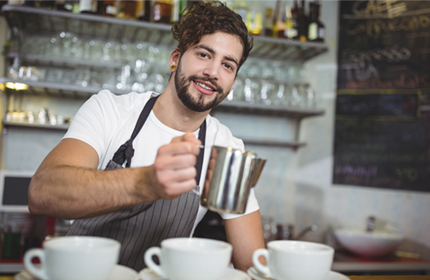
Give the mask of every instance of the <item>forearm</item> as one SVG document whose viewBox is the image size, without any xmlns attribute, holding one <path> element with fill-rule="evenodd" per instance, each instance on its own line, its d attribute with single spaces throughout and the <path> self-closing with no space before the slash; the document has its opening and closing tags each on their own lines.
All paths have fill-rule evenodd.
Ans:
<svg viewBox="0 0 430 280">
<path fill-rule="evenodd" d="M 154 195 L 147 186 L 151 183 L 149 179 L 150 167 L 134 168 L 128 168 L 109 171 L 103 171 L 73 166 L 60 165 L 45 168 L 37 172 L 32 178 L 29 189 L 29 208 L 31 212 L 35 214 L 52 216 L 67 219 L 73 219 L 91 217 L 110 212 L 156 199 Z"/>
<path fill-rule="evenodd" d="M 253 266 L 252 257 L 254 251 L 260 248 L 264 248 L 264 241 L 261 223 L 261 219 L 259 211 L 255 211 L 242 217 L 229 220 L 225 220 L 225 224 L 227 239 L 233 246 L 232 261 L 235 268 L 240 270 L 247 271 L 247 269 Z"/>
<path fill-rule="evenodd" d="M 194 188 L 196 184 L 195 180 L 196 170 L 194 166 L 199 150 L 198 146 L 199 142 L 192 133 L 188 133 L 183 136 L 172 139 L 172 143 L 160 147 L 153 165 L 145 167 L 125 168 L 107 171 L 96 170 L 99 160 L 97 152 L 90 146 L 84 142 L 74 139 L 63 139 L 47 156 L 31 180 L 28 193 L 30 211 L 35 214 L 52 216 L 67 219 L 73 219 L 91 217 L 121 209 L 134 205 L 160 199 L 173 199 L 181 194 Z"/>
</svg>

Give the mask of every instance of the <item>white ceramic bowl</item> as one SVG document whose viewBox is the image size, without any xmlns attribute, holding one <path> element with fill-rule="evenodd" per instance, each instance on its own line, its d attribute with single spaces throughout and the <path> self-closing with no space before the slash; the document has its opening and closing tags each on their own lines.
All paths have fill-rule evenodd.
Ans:
<svg viewBox="0 0 430 280">
<path fill-rule="evenodd" d="M 336 238 L 340 245 L 349 251 L 358 255 L 368 257 L 377 257 L 385 255 L 394 252 L 397 248 L 403 239 L 402 235 L 396 233 L 382 232 L 367 232 L 363 230 L 357 230 L 339 229 L 333 231 Z"/>
</svg>

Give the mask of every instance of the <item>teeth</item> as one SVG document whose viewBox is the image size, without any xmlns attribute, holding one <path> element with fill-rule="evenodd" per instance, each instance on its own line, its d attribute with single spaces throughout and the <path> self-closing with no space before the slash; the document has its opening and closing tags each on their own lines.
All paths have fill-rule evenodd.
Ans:
<svg viewBox="0 0 430 280">
<path fill-rule="evenodd" d="M 213 88 L 210 87 L 202 83 L 196 82 L 196 84 L 197 84 L 203 88 L 209 90 L 213 91 Z"/>
</svg>

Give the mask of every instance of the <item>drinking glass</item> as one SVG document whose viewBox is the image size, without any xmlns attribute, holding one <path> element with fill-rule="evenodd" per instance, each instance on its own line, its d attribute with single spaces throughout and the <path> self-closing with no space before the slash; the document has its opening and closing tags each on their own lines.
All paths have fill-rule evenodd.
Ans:
<svg viewBox="0 0 430 280">
<path fill-rule="evenodd" d="M 62 47 L 61 40 L 60 42 L 61 37 L 59 35 L 55 35 L 51 37 L 48 45 L 45 51 L 47 55 L 49 55 L 53 57 L 59 57 L 63 56 Z"/>
<path fill-rule="evenodd" d="M 152 75 L 151 73 L 146 81 L 146 90 L 149 91 L 154 91 L 160 93 L 164 90 L 165 85 L 165 81 L 164 76 L 158 73 L 152 73 Z"/>
<path fill-rule="evenodd" d="M 100 60 L 107 61 L 104 59 L 106 59 L 105 55 L 108 56 L 109 56 L 106 49 L 105 51 L 105 43 L 99 40 L 90 40 L 88 44 L 90 45 L 88 46 L 87 46 L 89 50 L 90 60 L 95 61 L 102 61 Z"/>
<path fill-rule="evenodd" d="M 105 89 L 114 88 L 116 85 L 117 75 L 115 70 L 111 68 L 110 68 L 103 71 L 101 76 L 102 82 L 102 88 Z"/>
<path fill-rule="evenodd" d="M 257 103 L 263 104 L 266 105 L 271 105 L 276 97 L 277 91 L 277 84 L 274 80 L 268 79 L 260 79 L 261 87 L 260 93 L 257 97 Z"/>
<path fill-rule="evenodd" d="M 261 87 L 261 85 L 257 79 L 255 79 L 247 78 L 246 80 L 245 78 L 244 91 L 243 89 L 244 94 L 244 98 L 246 102 L 251 103 L 251 104 L 256 103 L 257 97 L 260 93 Z"/>
<path fill-rule="evenodd" d="M 243 93 L 244 87 L 244 82 L 242 77 L 238 76 L 237 77 L 235 83 L 232 90 L 227 97 L 227 100 L 230 101 L 244 101 L 244 97 Z"/>
<path fill-rule="evenodd" d="M 91 77 L 91 72 L 89 68 L 90 67 L 83 66 L 85 67 L 81 67 L 76 70 L 76 79 L 75 84 L 83 87 L 87 87 L 89 85 Z"/>
<path fill-rule="evenodd" d="M 315 92 L 309 84 L 305 84 L 304 86 L 306 93 L 306 107 L 308 108 L 312 108 L 316 107 L 316 103 L 317 103 Z"/>
</svg>

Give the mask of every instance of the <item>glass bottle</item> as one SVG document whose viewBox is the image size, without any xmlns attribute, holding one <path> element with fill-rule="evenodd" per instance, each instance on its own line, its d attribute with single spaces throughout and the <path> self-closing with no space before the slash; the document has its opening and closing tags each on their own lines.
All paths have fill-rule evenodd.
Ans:
<svg viewBox="0 0 430 280">
<path fill-rule="evenodd" d="M 254 1 L 250 2 L 250 8 L 247 14 L 246 21 L 246 25 L 248 29 L 249 32 L 254 35 L 260 35 L 262 32 L 263 27 L 262 16 L 262 12 L 261 14 L 262 9 L 261 6 L 260 1 Z"/>
<path fill-rule="evenodd" d="M 308 26 L 307 22 L 308 20 L 305 13 L 305 0 L 302 0 L 301 3 L 301 7 L 299 8 L 298 21 L 298 39 L 303 42 L 307 41 Z"/>
<path fill-rule="evenodd" d="M 266 8 L 265 15 L 263 23 L 264 33 L 265 36 L 272 37 L 273 35 L 273 30 L 272 26 L 273 22 L 273 9 L 271 8 Z"/>
<path fill-rule="evenodd" d="M 97 1 L 87 0 L 80 0 L 79 3 L 79 12 L 82 13 L 91 14 L 95 14 L 95 13 L 97 9 Z"/>
<path fill-rule="evenodd" d="M 138 20 L 145 21 L 149 22 L 151 19 L 151 1 L 149 0 L 143 0 L 143 6 L 138 18 Z"/>
<path fill-rule="evenodd" d="M 246 23 L 247 16 L 249 11 L 249 9 L 248 5 L 245 0 L 236 0 L 238 1 L 233 1 L 232 6 L 233 4 L 233 10 L 241 16 L 242 20 Z"/>
<path fill-rule="evenodd" d="M 278 38 L 284 38 L 285 36 L 285 16 L 284 11 L 285 13 L 284 6 L 284 1 L 282 0 L 277 0 L 276 4 L 274 21 L 273 24 L 273 37 Z"/>
<path fill-rule="evenodd" d="M 286 7 L 285 18 L 285 37 L 289 39 L 294 39 L 296 36 L 297 38 L 297 25 L 294 21 L 292 14 L 291 8 L 288 4 Z"/>
<path fill-rule="evenodd" d="M 320 15 L 320 4 L 318 0 L 315 1 L 311 3 L 310 4 L 310 14 L 311 12 L 313 18 L 310 21 L 308 29 L 309 30 L 308 35 L 308 40 L 310 41 L 319 42 L 323 42 L 325 38 L 325 25 L 321 22 Z"/>
<path fill-rule="evenodd" d="M 101 5 L 101 14 L 104 16 L 112 17 L 116 17 L 117 13 L 117 8 L 116 1 L 112 0 L 103 0 L 105 1 L 100 1 L 99 5 Z"/>
<path fill-rule="evenodd" d="M 316 39 L 317 38 L 318 28 L 317 19 L 315 11 L 315 7 L 314 2 L 310 2 L 312 3 L 309 3 L 309 22 L 307 36 L 309 41 L 312 41 Z"/>
<path fill-rule="evenodd" d="M 119 5 L 119 12 L 117 15 L 118 18 L 133 19 L 137 19 L 138 17 L 137 1 L 133 0 L 120 0 Z"/>
<path fill-rule="evenodd" d="M 156 0 L 153 6 L 152 21 L 158 23 L 165 23 L 169 24 L 171 22 L 172 16 L 172 1 L 168 0 Z"/>
<path fill-rule="evenodd" d="M 55 1 L 45 0 L 40 0 L 39 2 L 39 6 L 40 8 L 44 8 L 53 10 L 55 5 Z"/>
<path fill-rule="evenodd" d="M 292 9 L 291 10 L 292 21 L 293 29 L 296 30 L 296 33 L 294 37 L 292 38 L 298 40 L 299 38 L 298 29 L 299 31 L 299 17 L 300 9 L 298 5 L 298 0 L 294 0 L 294 4 Z"/>
</svg>

